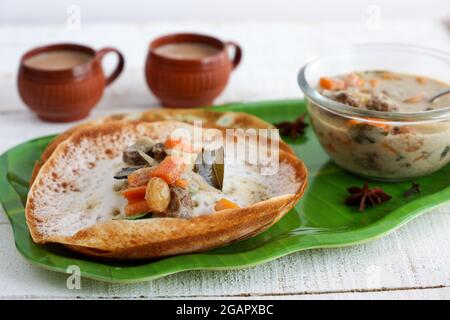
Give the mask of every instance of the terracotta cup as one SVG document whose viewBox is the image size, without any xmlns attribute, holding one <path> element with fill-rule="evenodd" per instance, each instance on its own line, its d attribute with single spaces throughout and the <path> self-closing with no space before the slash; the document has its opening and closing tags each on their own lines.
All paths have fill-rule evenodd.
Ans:
<svg viewBox="0 0 450 320">
<path fill-rule="evenodd" d="M 181 33 L 164 36 L 156 39 L 150 45 L 145 68 L 145 74 L 148 86 L 155 96 L 160 99 L 163 105 L 167 107 L 195 107 L 211 105 L 213 101 L 224 89 L 228 81 L 230 74 L 239 64 L 241 59 L 242 53 L 240 46 L 233 42 L 224 42 L 216 38 L 204 35 L 187 33 Z M 187 43 L 185 42 L 201 43 L 213 46 L 219 49 L 218 53 L 197 59 L 175 59 L 156 53 L 155 49 L 163 45 L 174 43 Z M 234 57 L 230 59 L 228 51 L 230 47 L 234 48 Z"/>
<path fill-rule="evenodd" d="M 124 65 L 124 59 L 121 53 L 113 48 L 104 48 L 98 51 L 88 47 L 76 44 L 56 44 L 36 48 L 29 51 L 22 56 L 18 74 L 18 89 L 23 102 L 43 120 L 58 122 L 65 122 L 78 120 L 87 116 L 92 108 L 96 105 L 102 96 L 105 87 L 113 82 L 122 72 Z M 54 70 L 46 69 L 38 69 L 25 64 L 26 60 L 35 55 L 58 50 L 83 52 L 93 57 L 85 63 L 77 65 L 71 68 Z M 118 62 L 116 67 L 112 74 L 105 78 L 101 63 L 103 57 L 110 52 L 117 54 Z"/>
</svg>

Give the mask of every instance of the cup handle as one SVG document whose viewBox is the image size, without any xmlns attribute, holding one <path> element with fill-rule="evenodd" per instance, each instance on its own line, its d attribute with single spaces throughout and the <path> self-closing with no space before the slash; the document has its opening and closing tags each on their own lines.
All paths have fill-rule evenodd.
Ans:
<svg viewBox="0 0 450 320">
<path fill-rule="evenodd" d="M 124 65 L 125 63 L 124 58 L 120 51 L 114 48 L 107 47 L 100 50 L 96 52 L 96 57 L 101 63 L 101 61 L 105 55 L 111 52 L 116 53 L 118 57 L 118 61 L 117 65 L 115 69 L 106 79 L 106 86 L 107 86 L 117 79 L 117 78 L 121 73 L 123 71 Z"/>
<path fill-rule="evenodd" d="M 236 43 L 231 41 L 226 41 L 225 44 L 226 48 L 233 47 L 234 49 L 234 56 L 232 60 L 232 66 L 233 70 L 238 66 L 241 60 L 242 56 L 242 51 L 240 46 Z"/>
</svg>

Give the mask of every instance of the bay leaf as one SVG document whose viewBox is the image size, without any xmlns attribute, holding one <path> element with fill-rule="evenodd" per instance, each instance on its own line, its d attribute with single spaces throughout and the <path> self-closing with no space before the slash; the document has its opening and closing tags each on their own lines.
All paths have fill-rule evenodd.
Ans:
<svg viewBox="0 0 450 320">
<path fill-rule="evenodd" d="M 194 172 L 198 173 L 208 184 L 217 189 L 222 190 L 223 186 L 224 174 L 224 151 L 223 147 L 213 150 L 207 150 L 203 149 L 196 159 L 194 167 Z"/>
</svg>

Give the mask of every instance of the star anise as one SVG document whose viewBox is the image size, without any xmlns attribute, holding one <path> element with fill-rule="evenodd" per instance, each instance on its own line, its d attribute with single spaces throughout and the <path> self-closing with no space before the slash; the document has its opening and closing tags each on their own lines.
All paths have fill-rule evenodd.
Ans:
<svg viewBox="0 0 450 320">
<path fill-rule="evenodd" d="M 280 134 L 283 136 L 287 136 L 293 139 L 296 139 L 301 136 L 304 135 L 306 127 L 308 126 L 308 124 L 304 122 L 304 121 L 306 114 L 304 114 L 300 116 L 295 120 L 291 122 L 289 121 L 285 121 L 275 124 L 276 127 L 280 130 Z"/>
<path fill-rule="evenodd" d="M 404 193 L 404 197 L 410 197 L 416 194 L 421 192 L 420 185 L 420 184 L 413 182 L 412 181 L 412 186 L 406 191 Z"/>
<path fill-rule="evenodd" d="M 389 201 L 392 197 L 381 189 L 382 188 L 377 187 L 370 189 L 367 181 L 362 188 L 358 187 L 351 187 L 347 189 L 350 194 L 345 201 L 346 205 L 351 206 L 358 206 L 361 213 L 369 206 L 374 206 Z"/>
</svg>

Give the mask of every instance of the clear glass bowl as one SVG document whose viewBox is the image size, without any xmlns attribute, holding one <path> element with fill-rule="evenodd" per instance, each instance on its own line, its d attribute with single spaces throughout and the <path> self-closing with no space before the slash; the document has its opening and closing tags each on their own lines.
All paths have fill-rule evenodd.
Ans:
<svg viewBox="0 0 450 320">
<path fill-rule="evenodd" d="M 443 52 L 418 46 L 390 44 L 373 44 L 354 47 L 344 52 L 340 52 L 318 58 L 305 65 L 299 72 L 298 83 L 305 95 L 311 122 L 319 141 L 328 154 L 338 165 L 351 172 L 369 179 L 388 181 L 398 181 L 409 180 L 430 174 L 444 167 L 450 160 L 450 106 L 429 111 L 409 113 L 384 112 L 353 108 L 323 96 L 316 90 L 320 77 L 344 74 L 354 71 L 373 70 L 382 70 L 419 75 L 450 83 L 450 54 Z"/>
</svg>

